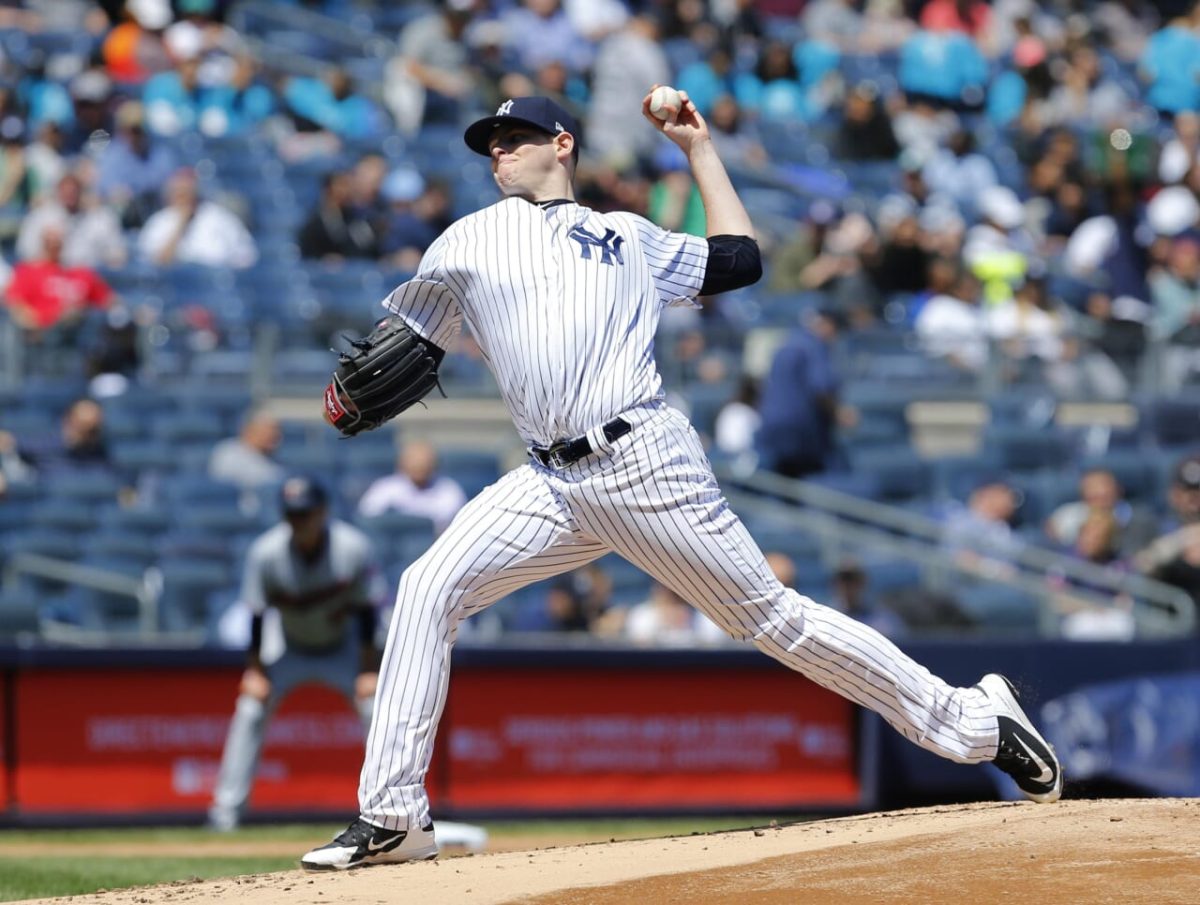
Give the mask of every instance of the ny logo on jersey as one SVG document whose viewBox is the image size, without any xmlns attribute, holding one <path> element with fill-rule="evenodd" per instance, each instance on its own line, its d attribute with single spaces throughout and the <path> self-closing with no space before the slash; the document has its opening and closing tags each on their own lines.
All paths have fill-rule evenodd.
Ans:
<svg viewBox="0 0 1200 905">
<path fill-rule="evenodd" d="M 601 264 L 612 265 L 614 257 L 619 265 L 624 263 L 621 249 L 624 239 L 611 228 L 606 229 L 603 236 L 598 236 L 581 226 L 576 226 L 568 233 L 569 237 L 580 243 L 582 260 L 590 260 L 592 255 L 591 251 L 592 247 L 600 248 Z"/>
<path fill-rule="evenodd" d="M 498 108 L 495 115 L 502 116 L 508 115 L 513 107 L 514 101 L 510 99 L 501 104 Z"/>
</svg>

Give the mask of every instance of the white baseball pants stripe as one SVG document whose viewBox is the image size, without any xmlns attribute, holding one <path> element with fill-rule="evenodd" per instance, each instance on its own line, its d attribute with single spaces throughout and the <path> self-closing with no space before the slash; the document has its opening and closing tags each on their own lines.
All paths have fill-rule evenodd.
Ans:
<svg viewBox="0 0 1200 905">
<path fill-rule="evenodd" d="M 423 781 L 430 763 L 434 736 L 446 697 L 450 655 L 460 620 L 529 583 L 574 569 L 614 550 L 694 605 L 736 639 L 750 639 L 759 649 L 819 684 L 878 713 L 909 740 L 946 758 L 969 764 L 993 759 L 998 741 L 995 712 L 981 689 L 952 687 L 911 659 L 878 632 L 777 582 L 754 540 L 724 500 L 696 433 L 682 414 L 660 405 L 628 413 L 636 426 L 604 455 L 592 456 L 557 472 L 531 463 L 515 469 L 470 502 L 427 552 L 402 576 L 384 658 L 359 791 L 361 813 L 372 822 L 394 830 L 426 825 L 429 815 Z"/>
</svg>

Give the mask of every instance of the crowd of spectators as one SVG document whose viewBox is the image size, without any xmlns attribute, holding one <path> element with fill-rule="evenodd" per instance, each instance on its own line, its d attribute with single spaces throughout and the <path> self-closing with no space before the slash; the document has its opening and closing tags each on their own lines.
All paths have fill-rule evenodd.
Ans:
<svg viewBox="0 0 1200 905">
<path fill-rule="evenodd" d="M 694 99 L 754 213 L 768 268 L 756 304 L 795 311 L 781 342 L 757 372 L 744 371 L 739 343 L 714 343 L 711 329 L 738 325 L 735 303 L 664 319 L 663 370 L 683 382 L 729 389 L 730 401 L 713 425 L 714 446 L 724 455 L 798 478 L 845 466 L 838 439 L 858 418 L 842 401 L 837 349 L 843 338 L 883 331 L 912 334 L 919 352 L 957 378 L 1036 383 L 1063 398 L 1128 399 L 1152 362 L 1159 393 L 1186 387 L 1200 367 L 1200 4 L 1005 0 L 773 0 L 755 3 L 684 0 L 446 0 L 387 17 L 392 51 L 375 82 L 347 59 L 300 71 L 258 55 L 223 0 L 9 4 L 0 14 L 0 251 L 5 311 L 30 349 L 87 349 L 88 372 L 135 372 L 143 351 L 128 338 L 157 315 L 128 305 L 110 277 L 126 269 L 192 266 L 245 272 L 273 262 L 277 236 L 264 231 L 248 198 L 226 193 L 220 169 L 196 163 L 196 150 L 252 140 L 287 172 L 300 211 L 282 238 L 308 266 L 336 268 L 351 259 L 405 272 L 454 217 L 468 188 L 420 166 L 465 121 L 516 94 L 549 93 L 585 122 L 579 198 L 600 209 L 632 208 L 670 229 L 704 232 L 703 209 L 684 160 L 640 121 L 640 100 L 651 83 L 675 83 Z M 1189 479 L 1178 478 L 1170 500 L 1180 526 L 1158 526 L 1152 512 L 1124 500 L 1114 476 L 1089 472 L 1077 502 L 1052 514 L 1039 541 L 1108 567 L 1135 569 L 1195 590 L 1193 551 L 1180 503 Z M 978 486 L 948 520 L 956 559 L 995 568 L 1023 544 L 1020 492 L 1000 480 Z M 362 515 L 401 504 L 443 526 L 461 502 L 438 477 L 433 450 L 414 446 L 361 500 Z M 278 480 L 279 423 L 257 412 L 210 460 L 213 477 L 247 482 Z M 563 623 L 590 625 L 602 579 L 565 582 L 554 606 Z M 24 439 L 4 436 L 5 481 L 27 480 L 35 457 Z M 851 564 L 835 573 L 847 609 L 863 607 L 862 570 Z M 670 604 L 661 593 L 640 612 L 669 622 Z M 347 4 L 314 0 L 294 5 L 337 16 Z M 16 41 L 15 37 L 68 34 L 77 41 Z M 363 4 L 362 11 L 383 18 L 383 4 Z"/>
</svg>

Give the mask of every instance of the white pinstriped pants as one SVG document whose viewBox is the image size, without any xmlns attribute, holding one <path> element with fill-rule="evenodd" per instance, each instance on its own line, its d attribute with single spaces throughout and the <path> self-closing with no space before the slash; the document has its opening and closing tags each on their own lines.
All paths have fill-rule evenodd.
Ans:
<svg viewBox="0 0 1200 905">
<path fill-rule="evenodd" d="M 613 550 L 697 607 L 737 640 L 749 639 L 764 652 L 812 680 L 879 714 L 913 743 L 953 760 L 969 764 L 994 758 L 999 733 L 994 710 L 980 689 L 950 687 L 869 627 L 786 588 L 775 579 L 760 550 L 722 496 L 696 432 L 682 414 L 659 403 L 623 413 L 635 429 L 597 454 L 556 472 L 531 463 L 513 470 L 466 505 L 433 546 L 403 573 L 386 647 L 359 790 L 360 813 L 374 824 L 397 830 L 429 823 L 429 807 L 423 784 L 447 692 L 451 649 L 461 620 L 525 585 L 583 565 Z"/>
</svg>

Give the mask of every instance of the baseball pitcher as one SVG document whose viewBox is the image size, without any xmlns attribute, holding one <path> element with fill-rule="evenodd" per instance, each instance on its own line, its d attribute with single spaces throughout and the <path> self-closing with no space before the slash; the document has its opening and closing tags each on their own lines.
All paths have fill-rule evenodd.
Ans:
<svg viewBox="0 0 1200 905">
<path fill-rule="evenodd" d="M 424 783 L 447 690 L 450 656 L 460 621 L 522 586 L 579 567 L 614 550 L 693 605 L 735 639 L 748 639 L 769 656 L 882 716 L 909 740 L 952 761 L 997 764 L 1035 801 L 1055 801 L 1062 790 L 1062 772 L 1054 753 L 1022 711 L 1007 680 L 991 673 L 969 688 L 952 687 L 919 665 L 876 631 L 781 584 L 720 491 L 697 435 L 685 417 L 665 404 L 652 343 L 662 309 L 756 282 L 762 271 L 754 230 L 695 107 L 682 93 L 660 120 L 643 100 L 644 119 L 684 151 L 705 206 L 708 238 L 667 232 L 631 212 L 600 213 L 576 202 L 572 186 L 582 131 L 570 114 L 545 97 L 513 98 L 466 130 L 466 144 L 489 159 L 503 200 L 454 223 L 427 251 L 414 278 L 394 290 L 384 303 L 391 315 L 342 358 L 325 398 L 326 419 L 349 435 L 382 423 L 433 387 L 439 361 L 465 322 L 492 370 L 517 429 L 529 448 L 529 460 L 477 495 L 402 577 L 379 676 L 376 710 L 360 778 L 358 818 L 330 843 L 303 855 L 302 867 L 317 870 L 429 858 L 438 854 Z"/>
</svg>

